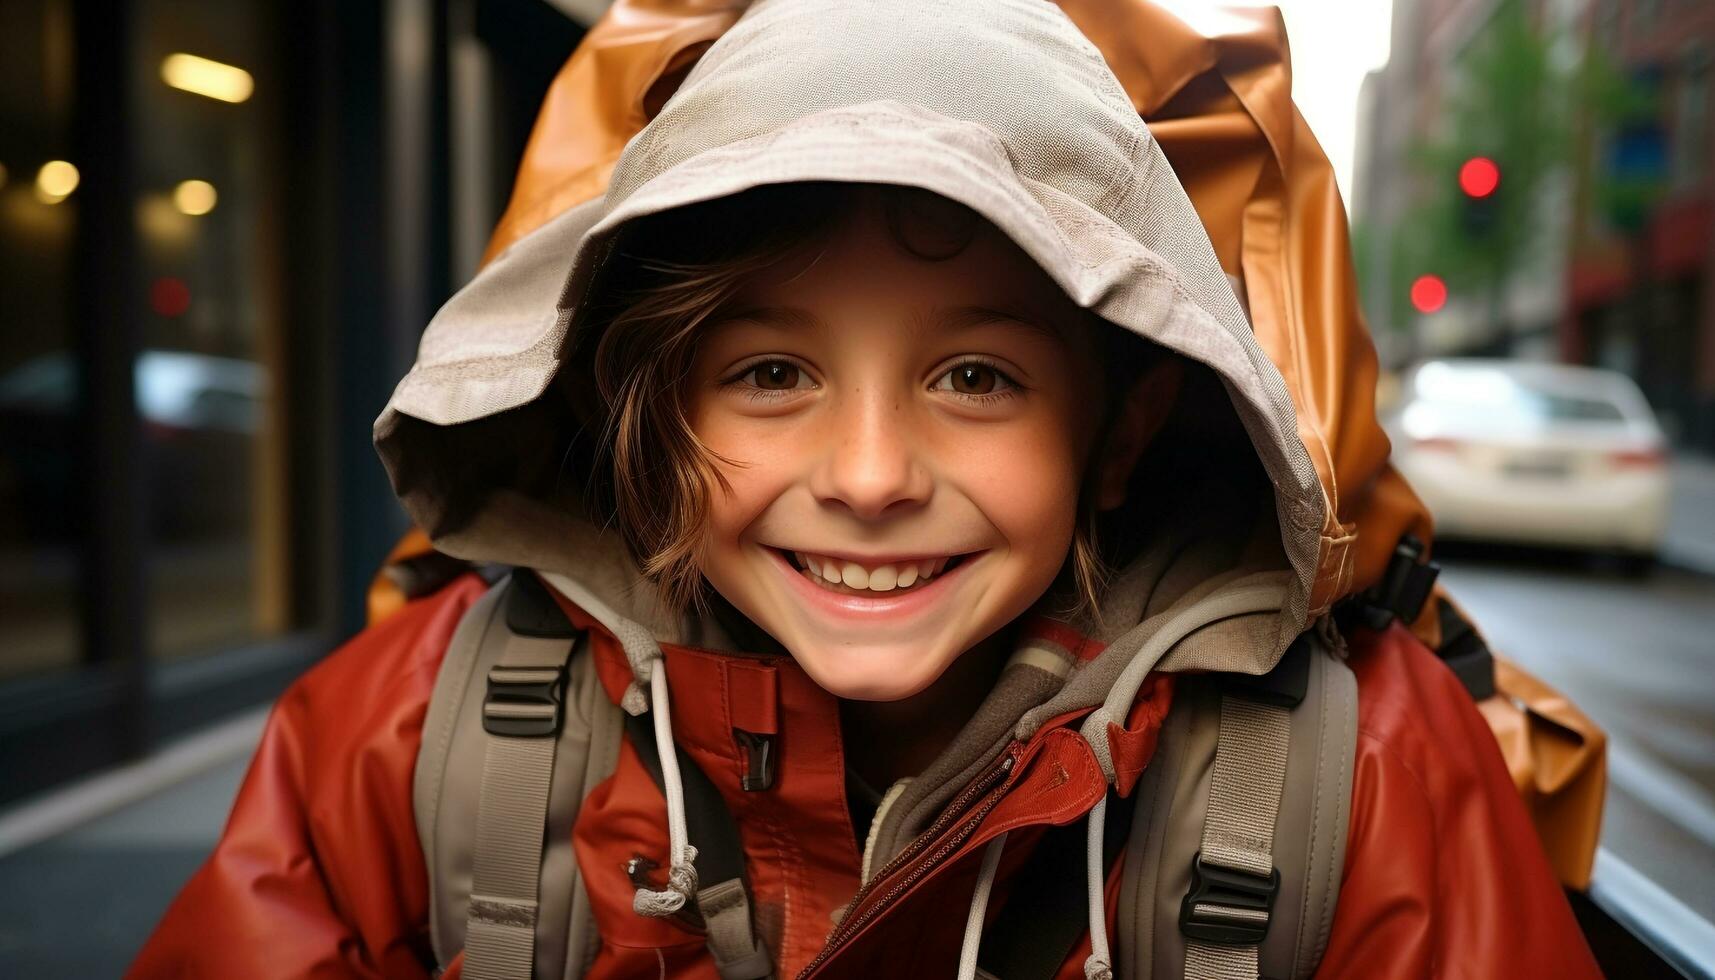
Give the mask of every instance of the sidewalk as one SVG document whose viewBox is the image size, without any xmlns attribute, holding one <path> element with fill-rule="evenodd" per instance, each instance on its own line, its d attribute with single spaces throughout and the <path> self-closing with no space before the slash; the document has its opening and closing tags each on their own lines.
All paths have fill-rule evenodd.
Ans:
<svg viewBox="0 0 1715 980">
<path fill-rule="evenodd" d="M 206 858 L 218 838 L 261 729 L 261 713 L 251 712 L 166 748 L 151 759 L 90 778 L 0 814 L 0 977 L 65 978 L 116 977 L 123 973 L 184 882 Z"/>
<path fill-rule="evenodd" d="M 1678 454 L 1671 461 L 1672 497 L 1667 528 L 1660 554 L 1663 563 L 1701 574 L 1715 576 L 1715 458 L 1689 454 Z"/>
</svg>

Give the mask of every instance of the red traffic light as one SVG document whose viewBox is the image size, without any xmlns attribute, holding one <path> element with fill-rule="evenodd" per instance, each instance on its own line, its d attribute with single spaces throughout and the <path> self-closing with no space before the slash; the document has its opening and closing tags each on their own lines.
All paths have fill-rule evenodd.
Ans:
<svg viewBox="0 0 1715 980">
<path fill-rule="evenodd" d="M 1460 168 L 1458 176 L 1460 189 L 1467 195 L 1474 198 L 1483 198 L 1492 194 L 1498 187 L 1500 179 L 1500 169 L 1492 159 L 1480 156 L 1471 158 L 1464 162 Z"/>
<path fill-rule="evenodd" d="M 1438 311 L 1444 307 L 1448 296 L 1448 291 L 1445 282 L 1438 276 L 1431 274 L 1425 274 L 1414 280 L 1410 288 L 1410 299 L 1414 308 L 1424 314 L 1430 314 Z"/>
</svg>

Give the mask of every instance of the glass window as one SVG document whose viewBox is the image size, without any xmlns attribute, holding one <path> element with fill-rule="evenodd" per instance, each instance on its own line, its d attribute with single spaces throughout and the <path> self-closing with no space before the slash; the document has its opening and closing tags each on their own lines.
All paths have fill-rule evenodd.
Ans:
<svg viewBox="0 0 1715 980">
<path fill-rule="evenodd" d="M 0 381 L 0 680 L 69 668 L 80 661 L 79 596 L 79 510 L 83 497 L 78 461 L 78 372 L 70 311 L 70 268 L 78 215 L 77 171 L 70 159 L 73 57 L 70 16 L 66 5 L 45 0 L 12 0 L 0 5 L 0 31 L 7 38 L 30 38 L 30 43 L 8 44 L 0 65 L 0 205 Z"/>
<path fill-rule="evenodd" d="M 281 633 L 289 624 L 285 443 L 279 370 L 283 347 L 273 195 L 269 194 L 269 105 L 266 24 L 257 6 L 198 0 L 149 0 L 139 6 L 134 72 L 140 197 L 136 209 L 141 281 L 142 342 L 135 373 L 149 493 L 150 653 L 159 660 L 213 652 Z"/>
</svg>

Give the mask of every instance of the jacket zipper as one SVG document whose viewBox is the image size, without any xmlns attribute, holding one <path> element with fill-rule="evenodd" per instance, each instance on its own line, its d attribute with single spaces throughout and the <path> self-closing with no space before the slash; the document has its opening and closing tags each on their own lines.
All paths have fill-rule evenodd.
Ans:
<svg viewBox="0 0 1715 980">
<path fill-rule="evenodd" d="M 1021 747 L 1016 743 L 1004 758 L 957 797 L 928 830 L 920 835 L 858 891 L 851 904 L 851 911 L 814 960 L 799 973 L 799 980 L 807 977 L 823 964 L 847 941 L 956 850 L 975 830 L 1004 793 L 1009 781 L 1003 783 L 1002 778 L 1011 774 Z M 977 799 L 986 795 L 977 808 L 932 852 L 876 901 L 859 912 L 860 907 L 883 881 L 891 877 L 944 833 Z"/>
</svg>

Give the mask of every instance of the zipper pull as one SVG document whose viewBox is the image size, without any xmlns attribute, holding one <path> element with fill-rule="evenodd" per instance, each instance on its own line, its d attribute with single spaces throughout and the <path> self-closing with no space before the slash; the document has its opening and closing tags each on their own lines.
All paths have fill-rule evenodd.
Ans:
<svg viewBox="0 0 1715 980">
<path fill-rule="evenodd" d="M 770 789 L 773 779 L 773 736 L 753 733 L 734 728 L 732 733 L 744 760 L 744 767 L 741 779 L 741 788 L 748 793 Z"/>
</svg>

